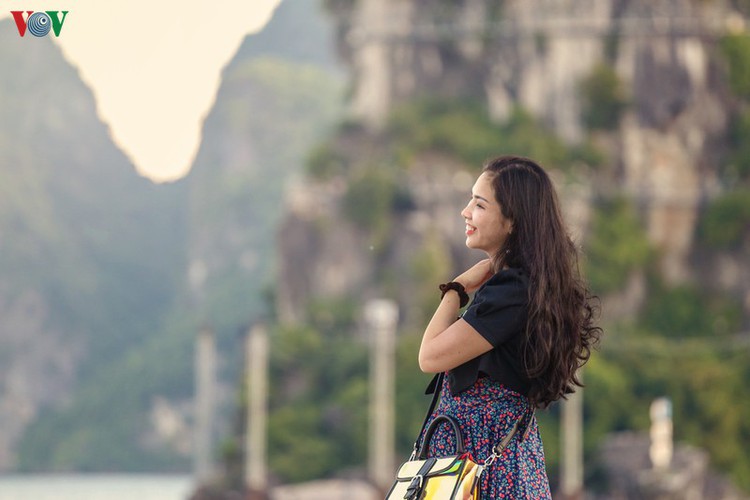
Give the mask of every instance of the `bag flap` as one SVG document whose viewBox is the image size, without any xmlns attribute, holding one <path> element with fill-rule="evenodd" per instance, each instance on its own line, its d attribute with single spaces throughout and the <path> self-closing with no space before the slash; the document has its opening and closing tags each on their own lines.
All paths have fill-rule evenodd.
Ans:
<svg viewBox="0 0 750 500">
<path fill-rule="evenodd" d="M 430 470 L 427 475 L 435 475 L 449 473 L 452 469 L 459 470 L 464 460 L 459 456 L 450 456 L 446 457 L 438 458 L 434 465 Z M 424 464 L 426 460 L 414 460 L 403 463 L 399 469 L 396 476 L 398 481 L 410 480 L 416 475 Z"/>
</svg>

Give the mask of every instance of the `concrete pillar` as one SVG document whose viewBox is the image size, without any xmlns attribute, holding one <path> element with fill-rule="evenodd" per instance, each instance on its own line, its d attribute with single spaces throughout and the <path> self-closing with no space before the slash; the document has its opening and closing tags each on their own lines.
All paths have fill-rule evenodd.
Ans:
<svg viewBox="0 0 750 500">
<path fill-rule="evenodd" d="M 370 479 L 382 492 L 391 486 L 395 469 L 394 405 L 395 379 L 395 333 L 398 317 L 398 309 L 395 302 L 388 300 L 373 300 L 366 303 L 365 314 L 370 341 L 370 411 L 368 471 Z"/>
<path fill-rule="evenodd" d="M 246 343 L 246 381 L 248 406 L 246 431 L 244 476 L 246 486 L 249 492 L 257 495 L 266 492 L 268 486 L 267 481 L 267 411 L 268 389 L 268 335 L 264 325 L 258 324 L 249 331 Z"/>
<path fill-rule="evenodd" d="M 671 464 L 673 452 L 673 436 L 672 407 L 671 400 L 665 397 L 654 399 L 650 407 L 650 418 L 651 418 L 649 455 L 653 468 L 657 470 L 668 470 Z"/>
<path fill-rule="evenodd" d="M 196 342 L 195 359 L 195 391 L 194 454 L 194 476 L 197 483 L 202 484 L 209 480 L 214 472 L 213 455 L 213 434 L 214 424 L 216 353 L 214 333 L 209 329 L 203 329 L 199 334 Z"/>
<path fill-rule="evenodd" d="M 575 393 L 562 402 L 561 413 L 561 488 L 562 498 L 566 500 L 578 500 L 583 498 L 583 388 L 578 388 Z M 582 374 L 579 372 L 579 379 Z"/>
</svg>

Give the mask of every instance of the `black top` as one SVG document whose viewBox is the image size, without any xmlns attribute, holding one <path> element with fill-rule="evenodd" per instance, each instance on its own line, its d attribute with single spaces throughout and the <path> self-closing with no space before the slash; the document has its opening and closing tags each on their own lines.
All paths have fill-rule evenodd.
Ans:
<svg viewBox="0 0 750 500">
<path fill-rule="evenodd" d="M 528 314 L 528 298 L 529 278 L 527 273 L 520 269 L 513 268 L 502 270 L 494 275 L 476 291 L 474 299 L 461 317 L 493 345 L 493 349 L 451 370 L 448 375 L 449 385 L 453 396 L 471 387 L 480 375 L 488 377 L 523 395 L 528 396 L 531 384 L 524 367 L 522 351 Z"/>
</svg>

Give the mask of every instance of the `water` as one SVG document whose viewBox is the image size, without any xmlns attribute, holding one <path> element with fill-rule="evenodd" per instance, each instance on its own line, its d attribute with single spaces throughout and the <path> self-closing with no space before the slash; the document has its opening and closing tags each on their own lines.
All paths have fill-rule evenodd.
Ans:
<svg viewBox="0 0 750 500">
<path fill-rule="evenodd" d="M 0 476 L 0 500 L 187 500 L 194 487 L 193 479 L 188 476 L 164 475 L 125 475 L 121 474 L 103 475 L 33 475 L 14 475 Z"/>
</svg>

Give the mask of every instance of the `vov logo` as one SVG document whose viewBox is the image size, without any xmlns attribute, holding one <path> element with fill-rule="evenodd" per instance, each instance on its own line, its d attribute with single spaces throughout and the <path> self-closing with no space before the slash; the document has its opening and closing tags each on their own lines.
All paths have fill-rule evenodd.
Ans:
<svg viewBox="0 0 750 500">
<path fill-rule="evenodd" d="M 51 29 L 54 32 L 55 36 L 59 37 L 67 15 L 69 11 L 11 11 L 20 36 L 23 37 L 27 31 L 34 36 L 39 37 L 47 36 Z M 60 12 L 62 12 L 62 17 L 60 17 Z M 24 19 L 24 12 L 26 16 Z"/>
</svg>

